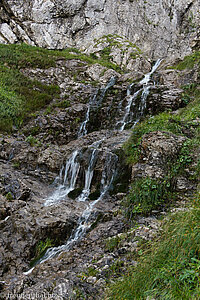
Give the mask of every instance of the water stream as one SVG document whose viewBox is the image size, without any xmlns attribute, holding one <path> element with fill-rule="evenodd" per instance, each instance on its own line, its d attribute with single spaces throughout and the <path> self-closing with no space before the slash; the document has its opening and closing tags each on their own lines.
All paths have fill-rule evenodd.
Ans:
<svg viewBox="0 0 200 300">
<path fill-rule="evenodd" d="M 48 206 L 53 205 L 62 200 L 72 191 L 74 190 L 80 168 L 80 164 L 78 161 L 78 157 L 80 154 L 80 150 L 75 150 L 71 155 L 67 161 L 66 164 L 65 169 L 65 171 L 63 167 L 61 170 L 58 178 L 56 178 L 56 182 L 60 183 L 51 196 L 48 197 L 43 205 Z"/>
<path fill-rule="evenodd" d="M 139 83 L 138 86 L 143 88 L 139 88 L 133 95 L 131 95 L 131 91 L 134 85 L 134 83 L 128 86 L 127 91 L 127 96 L 125 99 L 127 102 L 122 119 L 117 122 L 116 127 L 117 129 L 118 127 L 120 131 L 123 131 L 128 123 L 132 120 L 135 119 L 134 124 L 133 122 L 132 129 L 137 124 L 144 113 L 144 111 L 146 107 L 146 100 L 149 94 L 150 89 L 151 85 L 150 83 L 151 75 L 156 71 L 160 64 L 162 60 L 158 59 L 152 68 L 152 70 L 148 73 L 145 76 Z M 132 113 L 132 111 L 131 111 L 135 106 L 135 102 L 138 97 L 141 92 L 141 95 L 139 105 L 136 110 Z"/>
<path fill-rule="evenodd" d="M 87 133 L 87 123 L 89 122 L 90 118 L 90 112 L 92 107 L 94 106 L 98 107 L 102 102 L 106 94 L 107 90 L 111 88 L 115 83 L 116 81 L 116 77 L 114 76 L 112 76 L 105 87 L 105 88 L 98 89 L 95 93 L 90 99 L 87 110 L 86 114 L 85 119 L 82 123 L 79 129 L 78 133 L 78 137 L 81 137 L 86 135 Z"/>
<path fill-rule="evenodd" d="M 87 148 L 90 152 L 87 166 L 85 169 L 85 180 L 84 187 L 80 195 L 76 199 L 77 202 L 81 201 L 86 203 L 86 208 L 80 217 L 76 226 L 67 242 L 63 245 L 56 247 L 49 248 L 41 259 L 36 264 L 42 263 L 58 255 L 63 251 L 67 251 L 78 241 L 84 236 L 91 226 L 90 222 L 90 218 L 96 204 L 101 200 L 102 200 L 109 190 L 111 186 L 116 173 L 118 160 L 118 156 L 110 151 L 106 148 L 100 148 L 104 139 L 95 142 Z M 76 188 L 78 178 L 81 165 L 80 164 L 80 157 L 83 150 L 79 149 L 74 151 L 66 162 L 65 167 L 61 169 L 59 176 L 56 180 L 59 184 L 51 196 L 46 199 L 44 204 L 45 206 L 54 205 L 60 201 L 65 200 L 68 194 Z M 152 68 L 151 72 L 145 75 L 144 79 L 139 82 L 139 90 L 132 95 L 131 96 L 131 91 L 133 84 L 127 88 L 127 96 L 128 98 L 123 117 L 118 123 L 121 125 L 119 131 L 123 131 L 126 125 L 129 120 L 131 108 L 134 104 L 135 100 L 141 92 L 140 101 L 137 110 L 134 115 L 133 127 L 137 124 L 144 112 L 146 105 L 146 100 L 148 96 L 150 88 L 150 84 L 149 84 L 151 76 L 156 70 L 162 61 L 158 60 Z M 96 164 L 100 156 L 100 150 L 103 150 L 105 155 L 104 162 L 104 166 L 101 174 L 100 189 L 100 195 L 96 200 L 88 201 L 88 198 L 91 192 L 91 185 Z M 83 135 L 87 134 L 86 124 L 89 122 L 90 108 L 96 101 L 101 101 L 105 95 L 107 90 L 115 84 L 115 78 L 112 77 L 106 87 L 101 90 L 101 95 L 99 99 L 97 99 L 96 93 L 89 104 L 85 120 L 80 127 L 79 134 Z M 30 274 L 34 268 L 34 267 L 24 274 Z"/>
</svg>

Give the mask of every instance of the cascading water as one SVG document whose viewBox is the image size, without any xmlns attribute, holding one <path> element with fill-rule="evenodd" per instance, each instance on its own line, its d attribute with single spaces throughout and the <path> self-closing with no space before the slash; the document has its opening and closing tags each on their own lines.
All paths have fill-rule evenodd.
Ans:
<svg viewBox="0 0 200 300">
<path fill-rule="evenodd" d="M 127 89 L 127 94 L 126 101 L 127 99 L 127 104 L 125 108 L 124 116 L 123 116 L 122 120 L 118 121 L 116 125 L 116 126 L 120 131 L 124 130 L 127 123 L 130 122 L 131 116 L 131 108 L 135 105 L 135 101 L 141 92 L 140 102 L 138 107 L 136 112 L 135 110 L 135 120 L 132 126 L 132 128 L 138 123 L 140 119 L 143 114 L 146 107 L 146 100 L 149 94 L 150 88 L 150 84 L 149 84 L 151 77 L 151 76 L 156 70 L 159 66 L 162 60 L 158 59 L 150 72 L 147 74 L 145 76 L 139 83 L 139 86 L 143 85 L 143 88 L 141 88 L 132 95 L 131 94 L 131 90 L 134 84 L 129 85 Z M 120 127 L 119 129 L 119 125 L 121 125 Z"/>
<path fill-rule="evenodd" d="M 85 173 L 85 185 L 83 190 L 81 194 L 78 198 L 78 201 L 85 201 L 88 197 L 90 193 L 90 189 L 93 176 L 94 166 L 96 162 L 97 158 L 97 153 L 98 153 L 97 149 L 93 149 L 89 163 L 88 168 Z"/>
<path fill-rule="evenodd" d="M 147 85 L 149 83 L 151 76 L 157 69 L 162 61 L 162 59 L 158 59 L 152 68 L 152 70 L 148 73 L 145 75 L 144 80 L 143 78 L 140 82 L 140 84 Z"/>
<path fill-rule="evenodd" d="M 127 123 L 127 120 L 129 116 L 131 107 L 133 105 L 134 101 L 142 90 L 142 89 L 139 90 L 132 95 L 130 93 L 130 86 L 127 90 L 127 93 L 128 103 L 125 109 L 125 113 L 123 118 L 120 122 L 116 123 L 118 124 L 116 125 L 121 124 L 121 126 L 119 130 L 122 131 L 123 131 Z"/>
<path fill-rule="evenodd" d="M 68 251 L 75 243 L 83 237 L 90 227 L 89 219 L 94 209 L 95 204 L 104 198 L 111 186 L 116 172 L 118 157 L 117 155 L 111 152 L 106 148 L 104 152 L 106 156 L 103 170 L 101 176 L 100 191 L 100 195 L 95 201 L 87 201 L 91 190 L 91 185 L 95 166 L 99 156 L 100 146 L 104 139 L 95 142 L 87 148 L 91 150 L 88 165 L 85 171 L 85 183 L 82 192 L 76 201 L 83 201 L 87 203 L 87 206 L 80 218 L 79 218 L 77 226 L 66 243 L 58 247 L 53 247 L 48 249 L 45 254 L 37 263 L 38 264 L 42 263 L 58 255 L 64 251 Z M 75 189 L 76 184 L 78 177 L 80 168 L 79 157 L 81 153 L 81 150 L 75 150 L 66 162 L 65 171 L 62 167 L 58 180 L 60 184 L 53 194 L 44 202 L 46 206 L 55 204 L 59 201 L 64 199 L 69 193 Z M 140 119 L 144 112 L 147 97 L 149 93 L 150 87 L 149 83 L 151 75 L 153 74 L 160 64 L 162 60 L 158 60 L 152 69 L 150 73 L 146 74 L 143 80 L 140 81 L 140 85 L 144 86 L 132 95 L 131 94 L 131 89 L 133 84 L 128 87 L 127 91 L 128 103 L 125 109 L 124 115 L 122 119 L 118 124 L 121 123 L 120 131 L 123 131 L 127 123 L 132 105 L 141 92 L 140 102 L 136 113 L 135 114 L 135 120 L 133 126 L 134 127 Z M 96 102 L 96 94 L 89 105 L 85 120 L 81 126 L 79 134 L 83 135 L 87 134 L 86 125 L 89 120 L 90 108 L 92 103 Z M 102 91 L 101 96 L 99 101 L 103 99 L 107 90 L 115 84 L 115 79 L 113 76 L 106 87 Z M 34 267 L 24 274 L 26 275 L 31 273 Z"/>
<path fill-rule="evenodd" d="M 66 244 L 62 245 L 58 247 L 53 247 L 48 249 L 45 254 L 36 264 L 42 263 L 54 257 L 62 252 L 70 249 L 74 244 L 76 242 L 81 239 L 88 230 L 92 224 L 89 224 L 89 219 L 93 210 L 94 205 L 98 202 L 105 196 L 109 189 L 113 181 L 114 175 L 115 175 L 116 167 L 118 159 L 117 155 L 110 152 L 109 151 L 106 155 L 105 161 L 104 168 L 102 172 L 101 185 L 101 192 L 99 197 L 95 200 L 89 203 L 89 204 L 79 219 L 78 224 L 76 228 L 72 233 Z M 92 173 L 96 149 L 94 149 L 92 153 L 89 166 L 87 171 L 90 172 L 89 181 L 91 184 L 91 179 L 93 172 Z M 24 274 L 29 274 L 33 269 L 32 269 Z M 83 196 L 81 201 L 86 200 L 86 196 L 84 199 Z M 90 188 L 88 183 L 88 189 Z"/>
<path fill-rule="evenodd" d="M 56 181 L 59 181 L 60 184 L 53 194 L 49 197 L 46 200 L 44 206 L 49 206 L 54 204 L 62 200 L 73 190 L 74 190 L 76 182 L 79 172 L 80 168 L 80 164 L 77 159 L 81 152 L 77 150 L 72 153 L 72 154 L 66 163 L 65 170 L 62 167 L 59 177 Z M 64 172 L 64 178 L 63 175 L 63 170 Z"/>
<path fill-rule="evenodd" d="M 86 135 L 87 133 L 87 123 L 89 122 L 90 116 L 90 111 L 93 105 L 98 107 L 103 100 L 108 89 L 109 89 L 114 85 L 116 81 L 116 77 L 114 76 L 112 76 L 107 84 L 105 88 L 101 88 L 101 89 L 96 91 L 95 93 L 90 99 L 86 114 L 85 119 L 81 125 L 78 133 L 78 137 L 81 137 Z"/>
</svg>

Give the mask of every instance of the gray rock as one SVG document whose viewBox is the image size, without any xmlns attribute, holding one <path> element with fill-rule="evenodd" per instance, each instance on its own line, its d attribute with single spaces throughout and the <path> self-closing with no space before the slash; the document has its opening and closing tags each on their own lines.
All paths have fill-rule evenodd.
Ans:
<svg viewBox="0 0 200 300">
<path fill-rule="evenodd" d="M 22 1 L 6 0 L 1 5 L 0 13 L 2 24 L 0 28 L 1 36 L 1 40 L 3 43 L 23 41 L 44 47 L 61 49 L 70 46 L 75 46 L 86 49 L 89 53 L 93 51 L 94 39 L 98 39 L 105 35 L 120 35 L 131 40 L 133 44 L 136 43 L 144 52 L 149 54 L 153 57 L 164 57 L 168 53 L 172 59 L 185 55 L 191 51 L 191 47 L 195 47 L 198 43 L 199 5 L 198 1 L 180 0 L 172 3 L 168 1 L 155 1 L 151 0 L 144 2 L 143 0 L 118 2 L 109 0 L 109 1 L 80 0 L 76 1 L 72 0 L 68 1 L 52 0 L 36 0 L 32 2 L 26 0 Z M 125 62 L 129 56 L 125 55 L 123 59 L 116 49 L 114 56 L 117 62 L 129 65 L 129 70 L 132 64 L 131 60 Z"/>
</svg>

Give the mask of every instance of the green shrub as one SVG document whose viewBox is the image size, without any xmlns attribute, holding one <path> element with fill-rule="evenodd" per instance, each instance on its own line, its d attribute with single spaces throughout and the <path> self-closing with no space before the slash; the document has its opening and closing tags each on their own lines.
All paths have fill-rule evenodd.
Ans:
<svg viewBox="0 0 200 300">
<path fill-rule="evenodd" d="M 36 145 L 38 142 L 38 140 L 34 137 L 31 135 L 30 135 L 26 138 L 26 142 L 27 142 L 32 146 Z"/>
</svg>

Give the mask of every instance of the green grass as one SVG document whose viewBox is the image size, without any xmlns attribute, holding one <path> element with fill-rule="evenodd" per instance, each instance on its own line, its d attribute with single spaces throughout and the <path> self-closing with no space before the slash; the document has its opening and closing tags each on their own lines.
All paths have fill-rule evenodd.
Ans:
<svg viewBox="0 0 200 300">
<path fill-rule="evenodd" d="M 11 131 L 13 126 L 13 125 L 19 127 L 22 125 L 24 120 L 29 117 L 30 113 L 32 113 L 42 108 L 51 102 L 55 98 L 59 97 L 60 90 L 58 86 L 54 85 L 46 85 L 39 82 L 35 80 L 31 80 L 26 77 L 15 67 L 11 68 L 0 63 L 0 131 Z"/>
<path fill-rule="evenodd" d="M 89 64 L 93 64 L 98 63 L 104 66 L 115 70 L 121 72 L 120 67 L 116 64 L 109 61 L 105 58 L 98 59 L 97 57 L 87 55 L 83 53 L 77 49 L 73 48 L 68 48 L 64 50 L 49 50 L 24 44 L 4 45 L 0 43 L 0 61 L 6 65 L 17 68 L 24 68 L 28 67 L 35 68 L 37 67 L 42 69 L 56 66 L 56 61 L 59 59 L 65 59 L 69 60 L 74 59 L 80 60 Z"/>
<path fill-rule="evenodd" d="M 147 250 L 143 254 L 136 268 L 135 268 L 120 281 L 113 285 L 110 290 L 108 299 L 122 300 L 141 299 L 145 299 L 149 296 L 157 299 L 198 299 L 200 291 L 200 245 L 200 211 L 199 204 L 187 211 L 178 213 L 171 215 L 169 219 L 164 226 L 161 237 Z"/>
<path fill-rule="evenodd" d="M 127 196 L 123 201 L 123 205 L 126 218 L 130 221 L 134 218 L 136 214 L 141 213 L 146 214 L 150 212 L 154 209 L 156 209 L 163 205 L 169 204 L 175 196 L 173 193 L 173 182 L 172 178 L 169 178 L 157 180 L 147 177 L 146 178 L 136 179 L 132 184 L 129 192 Z"/>
<path fill-rule="evenodd" d="M 173 67 L 172 68 L 180 70 L 191 69 L 193 68 L 195 64 L 199 65 L 200 63 L 200 51 L 197 51 L 190 55 L 186 56 L 185 57 L 185 58 L 175 66 Z"/>
</svg>

